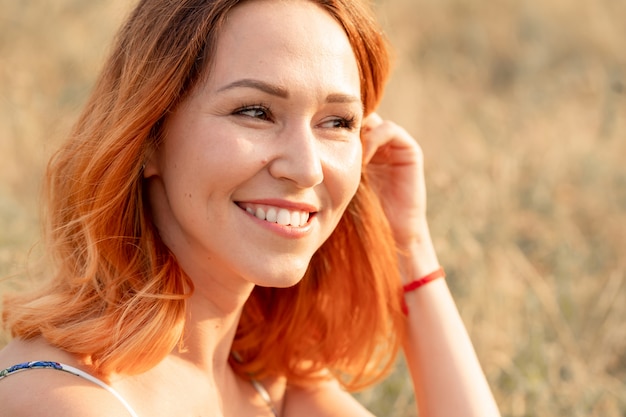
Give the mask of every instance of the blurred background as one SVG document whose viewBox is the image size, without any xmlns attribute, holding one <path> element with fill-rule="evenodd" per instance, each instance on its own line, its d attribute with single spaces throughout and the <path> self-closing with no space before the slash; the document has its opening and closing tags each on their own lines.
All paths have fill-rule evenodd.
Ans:
<svg viewBox="0 0 626 417">
<path fill-rule="evenodd" d="M 395 51 L 395 69 L 380 113 L 406 127 L 420 141 L 426 156 L 431 227 L 448 280 L 504 416 L 626 416 L 626 0 L 378 0 L 377 11 Z M 38 251 L 40 181 L 47 158 L 68 131 L 85 101 L 115 31 L 132 6 L 128 0 L 0 0 L 0 276 L 15 275 L 28 280 L 23 270 Z M 357 395 L 376 415 L 389 417 L 415 416 L 409 378 L 400 359 L 395 372 L 381 385 Z M 2 281 L 4 291 L 12 284 Z"/>
</svg>

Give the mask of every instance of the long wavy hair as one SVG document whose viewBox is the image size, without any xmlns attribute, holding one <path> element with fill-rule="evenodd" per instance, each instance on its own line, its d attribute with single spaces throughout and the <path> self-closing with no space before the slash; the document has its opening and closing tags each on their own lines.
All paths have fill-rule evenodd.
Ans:
<svg viewBox="0 0 626 417">
<path fill-rule="evenodd" d="M 50 261 L 50 279 L 41 289 L 5 298 L 3 319 L 13 336 L 25 339 L 42 337 L 52 345 L 78 356 L 102 376 L 112 373 L 136 374 L 151 368 L 182 343 L 187 300 L 194 287 L 173 256 L 160 239 L 150 215 L 142 177 L 142 165 L 151 149 L 162 139 L 164 120 L 210 69 L 220 31 L 230 10 L 248 0 L 142 0 L 122 27 L 83 112 L 65 144 L 52 157 L 46 174 L 45 242 Z M 243 310 L 233 346 L 243 360 L 230 363 L 241 376 L 286 376 L 291 384 L 306 384 L 328 370 L 349 389 L 360 388 L 380 378 L 394 361 L 403 329 L 395 244 L 379 202 L 364 174 L 357 192 L 332 235 L 315 254 L 303 280 L 292 288 L 255 288 Z M 360 73 L 362 101 L 367 115 L 379 104 L 388 74 L 389 61 L 386 43 L 368 5 L 358 0 L 312 0 L 342 24 L 354 51 Z"/>
</svg>

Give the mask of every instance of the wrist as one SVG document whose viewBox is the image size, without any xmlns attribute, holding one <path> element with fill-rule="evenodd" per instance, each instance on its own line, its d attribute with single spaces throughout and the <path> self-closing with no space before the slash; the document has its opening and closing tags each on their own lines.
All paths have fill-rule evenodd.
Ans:
<svg viewBox="0 0 626 417">
<path fill-rule="evenodd" d="M 408 316 L 409 310 L 407 303 L 404 297 L 406 294 L 415 291 L 424 286 L 438 279 L 444 279 L 446 275 L 443 267 L 440 267 L 426 275 L 418 277 L 410 281 L 403 284 L 403 297 L 401 301 L 402 310 L 404 314 Z"/>
<path fill-rule="evenodd" d="M 405 294 L 414 291 L 423 286 L 437 279 L 444 278 L 446 277 L 443 267 L 439 267 L 439 268 L 428 274 L 415 279 L 403 285 L 403 290 Z"/>
<path fill-rule="evenodd" d="M 427 225 L 410 241 L 398 245 L 398 261 L 403 283 L 409 282 L 415 279 L 426 275 L 440 268 L 439 262 Z"/>
</svg>

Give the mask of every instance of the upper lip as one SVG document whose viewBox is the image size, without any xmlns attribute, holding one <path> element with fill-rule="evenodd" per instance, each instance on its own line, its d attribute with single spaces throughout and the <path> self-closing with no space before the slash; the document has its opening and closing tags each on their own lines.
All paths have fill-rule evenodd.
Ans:
<svg viewBox="0 0 626 417">
<path fill-rule="evenodd" d="M 305 211 L 311 213 L 315 213 L 319 211 L 319 209 L 316 205 L 304 202 L 291 201 L 287 200 L 279 199 L 254 199 L 250 200 L 240 200 L 235 202 L 238 204 L 255 204 L 271 206 L 279 208 L 283 208 L 289 210 L 296 210 Z"/>
</svg>

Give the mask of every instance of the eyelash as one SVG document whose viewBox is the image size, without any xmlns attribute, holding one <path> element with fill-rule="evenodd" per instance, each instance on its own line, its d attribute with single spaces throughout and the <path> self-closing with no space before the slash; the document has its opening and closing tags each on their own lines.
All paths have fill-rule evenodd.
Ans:
<svg viewBox="0 0 626 417">
<path fill-rule="evenodd" d="M 269 105 L 263 104 L 255 104 L 253 105 L 243 105 L 233 111 L 233 115 L 237 115 L 265 121 L 272 121 L 273 119 L 271 110 Z M 342 129 L 350 131 L 355 130 L 356 126 L 356 117 L 352 113 L 341 117 L 337 117 L 333 119 L 325 121 L 324 123 L 331 122 L 339 123 L 341 126 L 333 126 L 333 128 Z M 252 116 L 245 113 L 249 111 L 262 112 L 262 116 L 258 115 Z"/>
<path fill-rule="evenodd" d="M 233 114 L 262 120 L 272 120 L 272 114 L 269 105 L 261 104 L 256 104 L 254 105 L 243 105 L 234 111 Z M 256 111 L 263 112 L 264 117 L 251 116 L 244 113 L 250 111 Z"/>
<path fill-rule="evenodd" d="M 354 130 L 356 126 L 356 117 L 353 115 L 345 115 L 345 116 L 334 119 L 331 121 L 338 122 L 342 125 L 337 128 L 348 130 Z"/>
</svg>

